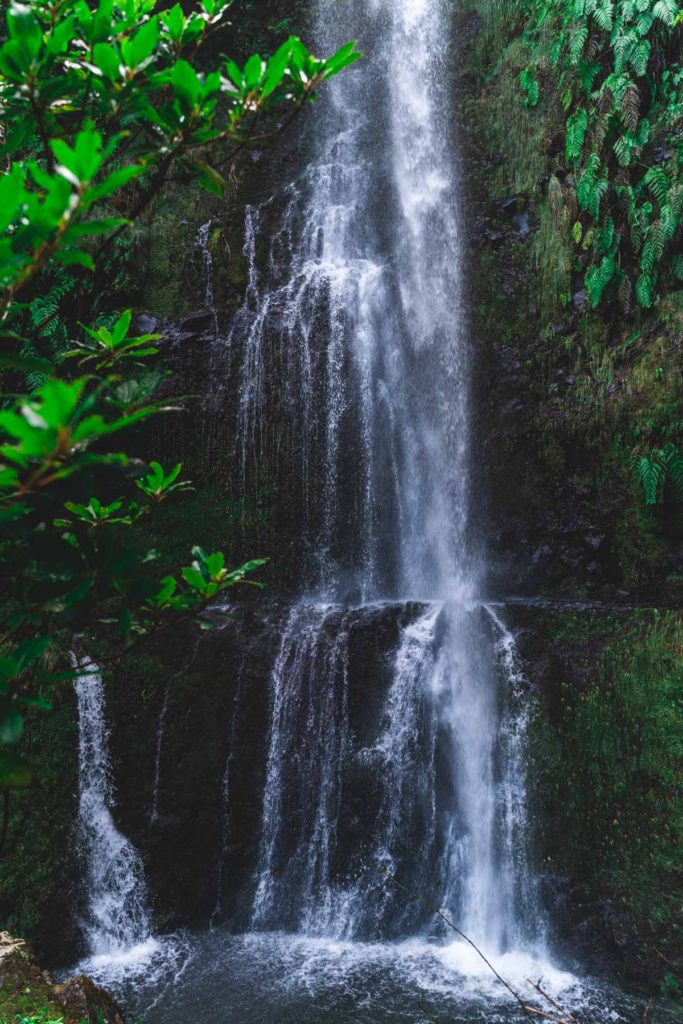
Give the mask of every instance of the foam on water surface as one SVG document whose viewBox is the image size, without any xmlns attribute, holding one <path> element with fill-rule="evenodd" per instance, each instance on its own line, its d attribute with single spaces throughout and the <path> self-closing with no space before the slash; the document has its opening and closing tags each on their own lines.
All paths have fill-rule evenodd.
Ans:
<svg viewBox="0 0 683 1024">
<path fill-rule="evenodd" d="M 432 1021 L 501 1024 L 522 1019 L 521 1008 L 473 948 L 461 940 L 439 943 L 420 938 L 394 943 L 356 942 L 273 933 L 253 933 L 237 936 L 218 930 L 191 936 L 185 934 L 165 939 L 150 961 L 140 960 L 141 972 L 133 964 L 103 963 L 97 979 L 109 985 L 146 1024 L 320 1024 L 395 1024 L 426 1024 Z M 519 995 L 534 1006 L 543 1004 L 528 982 L 540 982 L 549 995 L 588 1024 L 608 1024 L 639 1019 L 644 1006 L 604 982 L 578 976 L 528 954 L 510 953 L 490 959 L 493 966 Z"/>
</svg>

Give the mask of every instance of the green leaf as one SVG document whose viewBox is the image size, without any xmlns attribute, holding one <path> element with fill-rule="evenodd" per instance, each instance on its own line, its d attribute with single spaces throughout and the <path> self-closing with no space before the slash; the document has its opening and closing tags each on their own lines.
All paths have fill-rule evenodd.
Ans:
<svg viewBox="0 0 683 1024">
<path fill-rule="evenodd" d="M 127 66 L 131 68 L 139 68 L 149 62 L 159 39 L 159 28 L 157 18 L 152 18 L 142 26 L 131 40 L 124 40 L 121 45 L 122 53 Z"/>
<path fill-rule="evenodd" d="M 180 59 L 174 64 L 171 75 L 171 84 L 175 94 L 184 101 L 187 106 L 191 108 L 195 107 L 202 91 L 202 84 L 196 72 L 186 60 Z"/>
<path fill-rule="evenodd" d="M 93 49 L 93 59 L 95 65 L 109 81 L 115 81 L 121 77 L 121 67 L 122 63 L 120 55 L 115 47 L 109 43 L 97 43 Z"/>
<path fill-rule="evenodd" d="M 259 83 L 266 69 L 267 65 L 258 54 L 254 54 L 248 60 L 244 68 L 244 78 L 246 85 L 249 90 L 253 90 Z"/>
<path fill-rule="evenodd" d="M 7 16 L 7 24 L 10 37 L 22 47 L 31 59 L 35 58 L 42 47 L 43 35 L 39 22 L 30 6 L 14 2 L 10 4 Z"/>
</svg>

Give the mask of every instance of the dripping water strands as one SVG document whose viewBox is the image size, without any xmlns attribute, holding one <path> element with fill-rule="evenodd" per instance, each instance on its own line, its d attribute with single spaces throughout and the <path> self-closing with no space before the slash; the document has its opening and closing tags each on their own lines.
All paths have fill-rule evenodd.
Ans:
<svg viewBox="0 0 683 1024">
<path fill-rule="evenodd" d="M 528 769 L 527 756 L 530 719 L 529 684 L 519 657 L 514 636 L 491 605 L 485 603 L 484 608 L 493 625 L 495 636 L 494 653 L 501 679 L 503 703 L 498 741 L 499 785 L 502 796 L 501 832 L 504 854 L 500 882 L 507 902 L 513 911 L 510 916 L 510 944 L 519 948 L 525 938 L 541 959 L 547 957 L 547 925 L 540 898 L 538 879 L 533 869 L 529 850 L 532 832 L 532 822 L 527 783 Z"/>
<path fill-rule="evenodd" d="M 171 680 L 166 687 L 157 726 L 156 737 L 155 762 L 152 801 L 149 816 L 150 827 L 154 825 L 159 821 L 159 797 L 161 778 L 162 749 L 171 691 Z"/>
<path fill-rule="evenodd" d="M 72 655 L 72 664 L 79 673 L 75 681 L 79 723 L 79 830 L 86 871 L 87 913 L 84 928 L 91 957 L 115 957 L 147 943 L 151 939 L 152 930 L 147 908 L 147 891 L 141 857 L 133 845 L 116 827 L 112 813 L 115 802 L 109 755 L 103 680 L 99 668 L 88 659 Z"/>
<path fill-rule="evenodd" d="M 210 220 L 199 227 L 196 238 L 195 247 L 199 254 L 201 269 L 202 302 L 205 309 L 210 310 L 212 314 L 214 334 L 217 339 L 219 333 L 218 316 L 215 300 L 214 287 L 214 260 L 211 248 L 211 232 L 214 222 Z"/>
<path fill-rule="evenodd" d="M 174 682 L 184 674 L 189 672 L 196 659 L 200 643 L 199 636 L 195 641 L 191 654 L 186 664 L 169 678 L 165 688 L 156 730 L 154 774 L 151 805 L 149 815 L 150 828 L 159 822 L 159 813 L 162 771 L 163 750 L 169 707 L 172 702 L 172 693 Z"/>
<path fill-rule="evenodd" d="M 344 614 L 330 606 L 301 606 L 291 611 L 271 677 L 271 720 L 256 893 L 253 901 L 252 928 L 277 927 L 283 916 L 296 920 L 303 930 L 327 930 L 337 913 L 337 897 L 330 876 L 330 864 L 336 841 L 336 827 L 341 801 L 341 767 L 346 749 L 348 728 L 347 705 L 347 634 Z M 286 827 L 286 816 L 295 805 L 300 823 L 294 836 Z"/>
<path fill-rule="evenodd" d="M 248 653 L 246 651 L 238 672 L 238 681 L 233 702 L 230 724 L 227 756 L 221 786 L 221 826 L 216 888 L 216 902 L 208 924 L 211 928 L 222 920 L 224 911 L 223 891 L 226 859 L 231 835 L 231 804 L 233 777 L 239 721 L 244 682 L 244 671 Z"/>
<path fill-rule="evenodd" d="M 196 246 L 199 252 L 201 261 L 202 295 L 204 306 L 208 309 L 214 309 L 214 273 L 213 258 L 210 247 L 210 234 L 212 226 L 211 220 L 200 226 L 196 240 Z"/>
</svg>

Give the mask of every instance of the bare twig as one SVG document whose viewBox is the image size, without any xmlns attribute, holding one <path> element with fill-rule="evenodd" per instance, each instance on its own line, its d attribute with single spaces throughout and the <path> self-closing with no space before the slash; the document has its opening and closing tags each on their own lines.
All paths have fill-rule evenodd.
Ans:
<svg viewBox="0 0 683 1024">
<path fill-rule="evenodd" d="M 563 1007 L 552 998 L 541 986 L 540 979 L 536 984 L 529 979 L 527 979 L 529 984 L 536 991 L 550 1004 L 561 1013 L 562 1013 L 565 1019 L 573 1024 L 579 1024 L 576 1018 L 572 1015 Z"/>
<path fill-rule="evenodd" d="M 442 909 L 433 907 L 432 910 L 447 926 L 457 934 L 473 948 L 477 954 L 488 967 L 497 979 L 507 990 L 514 998 L 525 1013 L 528 1014 L 529 1010 L 521 997 L 503 977 L 499 973 L 485 955 L 468 936 L 449 919 Z M 405 886 L 394 878 L 389 876 L 394 885 L 401 889 L 409 895 L 415 897 L 419 895 Z"/>
<path fill-rule="evenodd" d="M 581 1024 L 576 1018 L 559 1004 L 547 993 L 541 988 L 540 981 L 535 984 L 529 980 L 529 984 L 557 1011 L 559 1015 L 551 1013 L 547 1010 L 526 1003 L 511 985 L 501 975 L 490 961 L 469 936 L 460 929 L 444 912 L 440 907 L 429 908 L 453 931 L 471 946 L 497 979 L 513 997 L 525 1015 L 534 1018 L 541 1018 L 556 1024 Z M 400 889 L 412 897 L 419 897 L 418 893 L 409 889 L 395 878 L 389 874 L 388 879 Z"/>
</svg>

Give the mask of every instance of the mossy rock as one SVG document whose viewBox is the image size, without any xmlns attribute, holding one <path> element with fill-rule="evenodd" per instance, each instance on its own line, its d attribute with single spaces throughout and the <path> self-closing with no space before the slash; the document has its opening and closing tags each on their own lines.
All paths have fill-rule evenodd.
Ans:
<svg viewBox="0 0 683 1024">
<path fill-rule="evenodd" d="M 0 1024 L 61 1024 L 124 1024 L 124 1014 L 110 995 L 85 976 L 72 977 L 62 984 L 57 984 L 48 972 L 41 970 L 29 945 L 23 940 L 14 938 L 6 931 L 0 934 Z"/>
</svg>

